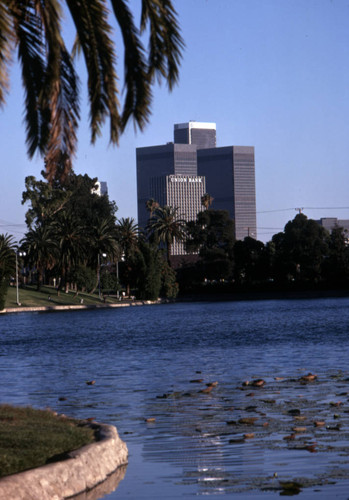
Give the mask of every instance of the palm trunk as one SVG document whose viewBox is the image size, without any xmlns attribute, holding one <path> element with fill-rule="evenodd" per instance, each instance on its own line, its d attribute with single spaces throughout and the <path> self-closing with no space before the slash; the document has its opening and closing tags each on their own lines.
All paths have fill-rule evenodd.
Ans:
<svg viewBox="0 0 349 500">
<path fill-rule="evenodd" d="M 171 267 L 171 243 L 170 238 L 167 238 L 166 248 L 167 254 L 167 261 L 169 266 Z"/>
<path fill-rule="evenodd" d="M 96 280 L 95 285 L 91 292 L 89 293 L 93 294 L 97 288 L 99 284 L 100 280 L 100 266 L 101 268 L 100 264 L 97 264 L 96 273 Z"/>
</svg>

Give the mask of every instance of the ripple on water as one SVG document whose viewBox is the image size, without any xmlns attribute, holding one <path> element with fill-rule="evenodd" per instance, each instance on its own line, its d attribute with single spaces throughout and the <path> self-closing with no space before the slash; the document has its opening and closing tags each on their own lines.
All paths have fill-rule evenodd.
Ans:
<svg viewBox="0 0 349 500">
<path fill-rule="evenodd" d="M 254 490 L 280 488 L 280 481 L 301 478 L 308 492 L 314 484 L 326 491 L 325 482 L 332 478 L 338 484 L 348 484 L 349 392 L 347 357 L 349 342 L 349 301 L 345 299 L 329 300 L 245 302 L 201 304 L 173 304 L 165 306 L 72 313 L 2 316 L 0 352 L 1 401 L 48 407 L 81 418 L 91 417 L 116 425 L 129 446 L 130 462 L 125 478 L 120 484 L 114 498 L 147 498 L 156 498 L 160 490 L 168 498 L 178 498 L 185 494 L 252 494 Z M 242 381 L 265 378 L 265 387 L 242 387 Z M 315 383 L 302 383 L 299 378 L 310 371 L 319 375 Z M 295 416 L 287 412 L 298 408 L 306 420 L 295 420 Z M 207 394 L 200 392 L 212 381 L 220 382 Z M 240 418 L 258 418 L 252 425 L 238 423 Z M 314 419 L 326 421 L 323 428 L 314 427 Z M 306 432 L 294 433 L 295 426 L 306 427 Z M 93 386 L 86 385 L 86 380 L 97 380 Z M 293 440 L 283 440 L 293 433 L 297 434 Z M 190 383 L 195 378 L 203 382 Z M 156 420 L 147 424 L 148 417 Z"/>
</svg>

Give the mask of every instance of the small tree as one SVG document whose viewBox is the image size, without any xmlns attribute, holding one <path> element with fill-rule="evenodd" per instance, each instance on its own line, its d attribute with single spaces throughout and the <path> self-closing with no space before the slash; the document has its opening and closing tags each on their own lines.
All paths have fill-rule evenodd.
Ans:
<svg viewBox="0 0 349 500">
<path fill-rule="evenodd" d="M 207 210 L 210 208 L 214 200 L 214 199 L 209 193 L 205 193 L 201 198 L 201 202 L 203 207 Z"/>
<path fill-rule="evenodd" d="M 147 228 L 150 239 L 156 242 L 165 244 L 166 248 L 167 261 L 170 266 L 171 264 L 170 258 L 171 254 L 171 247 L 175 239 L 178 241 L 183 241 L 185 237 L 185 221 L 180 218 L 179 216 L 177 207 L 163 206 L 165 207 L 159 207 L 155 210 L 153 215 L 150 219 Z"/>
<path fill-rule="evenodd" d="M 187 223 L 187 231 L 186 250 L 189 252 L 199 252 L 200 258 L 199 266 L 201 271 L 201 279 L 218 280 L 231 278 L 233 267 L 233 249 L 235 241 L 234 230 L 234 222 L 230 217 L 228 211 L 208 209 L 198 214 L 196 221 L 191 221 Z"/>
<path fill-rule="evenodd" d="M 138 261 L 139 265 L 138 270 L 138 294 L 139 298 L 149 300 L 155 300 L 159 298 L 160 294 L 162 273 L 161 275 L 163 258 L 157 246 L 141 240 L 139 242 L 139 257 Z"/>
<path fill-rule="evenodd" d="M 165 260 L 162 261 L 161 276 L 161 289 L 160 293 L 161 297 L 168 298 L 176 298 L 178 294 L 179 290 L 179 286 L 176 280 L 176 273 L 169 265 Z"/>
<path fill-rule="evenodd" d="M 5 305 L 5 301 L 10 277 L 15 273 L 15 245 L 12 236 L 2 234 L 0 237 L 0 310 L 4 309 Z"/>
</svg>

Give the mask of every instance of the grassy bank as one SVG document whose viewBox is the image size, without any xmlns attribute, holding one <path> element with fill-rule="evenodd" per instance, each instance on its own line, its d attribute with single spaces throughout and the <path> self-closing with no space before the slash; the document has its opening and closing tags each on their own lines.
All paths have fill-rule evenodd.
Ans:
<svg viewBox="0 0 349 500">
<path fill-rule="evenodd" d="M 84 305 L 94 305 L 104 303 L 104 300 L 99 298 L 98 293 L 94 294 L 80 293 L 77 295 L 73 292 L 66 293 L 61 291 L 58 296 L 56 288 L 44 286 L 38 292 L 34 286 L 27 286 L 23 288 L 19 288 L 19 302 L 21 303 L 21 307 L 35 307 L 65 305 L 80 305 L 82 300 Z M 9 286 L 5 304 L 5 308 L 14 308 L 18 307 L 17 303 L 16 288 L 15 286 Z M 106 297 L 105 303 L 113 303 L 117 302 L 117 297 Z"/>
<path fill-rule="evenodd" d="M 28 407 L 24 408 L 5 405 L 0 405 L 0 477 L 41 466 L 47 463 L 55 461 L 63 457 L 67 453 L 95 441 L 94 431 L 81 422 L 56 415 L 52 411 L 35 410 Z"/>
</svg>

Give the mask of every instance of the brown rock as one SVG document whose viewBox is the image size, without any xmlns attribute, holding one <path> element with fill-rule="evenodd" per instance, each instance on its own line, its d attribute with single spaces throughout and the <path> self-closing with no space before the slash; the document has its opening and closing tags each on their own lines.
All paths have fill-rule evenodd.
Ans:
<svg viewBox="0 0 349 500">
<path fill-rule="evenodd" d="M 255 437 L 255 434 L 253 433 L 246 433 L 245 435 L 244 433 L 244 438 L 247 439 L 251 439 Z"/>
<path fill-rule="evenodd" d="M 295 435 L 293 432 L 293 434 L 285 436 L 283 439 L 283 440 L 287 440 L 287 441 L 291 440 L 295 440 Z"/>
<path fill-rule="evenodd" d="M 207 394 L 211 392 L 213 388 L 213 386 L 210 386 L 206 388 L 199 391 L 199 393 L 202 393 Z"/>
<path fill-rule="evenodd" d="M 215 382 L 212 382 L 205 384 L 209 387 L 215 387 L 219 384 L 218 383 L 216 380 Z"/>
<path fill-rule="evenodd" d="M 308 373 L 308 374 L 301 377 L 300 380 L 302 381 L 309 382 L 314 381 L 317 377 L 317 375 L 315 374 Z"/>
<path fill-rule="evenodd" d="M 252 381 L 251 385 L 255 387 L 261 387 L 265 385 L 267 383 L 262 379 L 259 379 Z"/>
<path fill-rule="evenodd" d="M 239 424 L 252 425 L 259 419 L 256 417 L 243 417 L 245 418 L 240 418 L 238 421 Z"/>
</svg>

